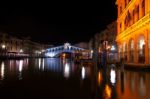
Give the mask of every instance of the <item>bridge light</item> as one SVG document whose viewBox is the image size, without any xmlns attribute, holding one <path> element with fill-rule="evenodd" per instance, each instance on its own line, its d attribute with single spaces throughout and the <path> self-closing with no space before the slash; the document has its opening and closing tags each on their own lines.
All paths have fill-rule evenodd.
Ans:
<svg viewBox="0 0 150 99">
<path fill-rule="evenodd" d="M 91 53 L 93 53 L 93 50 L 91 50 Z"/>
<path fill-rule="evenodd" d="M 63 58 L 67 57 L 66 56 L 65 52 L 63 55 Z"/>
<path fill-rule="evenodd" d="M 46 53 L 45 55 L 49 57 L 54 57 L 54 53 Z"/>
<path fill-rule="evenodd" d="M 41 52 L 45 52 L 44 48 L 43 50 L 42 48 Z"/>
</svg>

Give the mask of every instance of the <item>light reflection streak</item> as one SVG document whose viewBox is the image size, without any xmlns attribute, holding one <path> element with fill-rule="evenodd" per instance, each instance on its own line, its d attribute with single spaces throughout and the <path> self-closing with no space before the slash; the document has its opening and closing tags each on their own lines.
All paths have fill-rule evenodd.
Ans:
<svg viewBox="0 0 150 99">
<path fill-rule="evenodd" d="M 23 64 L 23 60 L 20 60 L 19 63 L 19 80 L 22 80 L 22 76 Z"/>
<path fill-rule="evenodd" d="M 85 79 L 85 67 L 82 67 L 81 73 L 82 79 Z"/>
<path fill-rule="evenodd" d="M 43 61 L 42 66 L 43 71 L 44 69 L 44 67 L 45 63 L 43 62 L 45 62 L 43 57 L 42 63 Z"/>
<path fill-rule="evenodd" d="M 100 71 L 98 71 L 98 78 L 97 76 L 98 82 L 98 86 L 100 86 L 102 82 L 102 75 Z"/>
<path fill-rule="evenodd" d="M 64 70 L 64 74 L 65 78 L 69 78 L 70 72 L 70 67 L 68 63 L 66 63 L 65 66 Z"/>
<path fill-rule="evenodd" d="M 22 72 L 23 66 L 23 60 L 20 60 L 19 63 L 19 72 Z"/>
<path fill-rule="evenodd" d="M 4 73 L 5 67 L 4 62 L 2 62 L 1 65 L 1 80 L 5 79 L 4 78 L 4 75 L 5 71 Z"/>
<path fill-rule="evenodd" d="M 111 69 L 110 76 L 110 80 L 113 86 L 116 82 L 116 75 L 115 70 Z"/>
<path fill-rule="evenodd" d="M 109 85 L 107 84 L 106 83 L 105 90 L 105 97 L 104 95 L 105 99 L 110 99 L 111 97 L 112 90 L 111 89 Z"/>
<path fill-rule="evenodd" d="M 41 67 L 41 60 L 40 57 L 38 63 L 39 61 L 39 70 Z"/>
</svg>

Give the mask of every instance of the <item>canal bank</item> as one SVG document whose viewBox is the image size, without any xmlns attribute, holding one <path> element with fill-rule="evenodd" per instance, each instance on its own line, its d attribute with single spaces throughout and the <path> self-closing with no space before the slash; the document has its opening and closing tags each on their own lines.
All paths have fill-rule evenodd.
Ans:
<svg viewBox="0 0 150 99">
<path fill-rule="evenodd" d="M 124 68 L 130 70 L 128 69 L 133 70 L 144 71 L 142 70 L 146 71 L 150 71 L 150 65 L 146 64 L 142 64 L 130 63 L 125 63 L 124 66 Z"/>
</svg>

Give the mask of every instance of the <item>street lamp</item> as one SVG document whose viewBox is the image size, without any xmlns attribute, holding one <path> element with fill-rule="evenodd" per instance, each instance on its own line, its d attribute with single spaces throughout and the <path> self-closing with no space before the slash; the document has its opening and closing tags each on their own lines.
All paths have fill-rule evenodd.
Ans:
<svg viewBox="0 0 150 99">
<path fill-rule="evenodd" d="M 111 51 L 117 50 L 116 49 L 114 45 L 113 44 L 111 47 Z"/>
<path fill-rule="evenodd" d="M 2 48 L 3 49 L 7 48 L 6 47 L 3 43 Z"/>
<path fill-rule="evenodd" d="M 24 52 L 23 51 L 23 49 L 20 49 L 20 53 Z"/>
</svg>

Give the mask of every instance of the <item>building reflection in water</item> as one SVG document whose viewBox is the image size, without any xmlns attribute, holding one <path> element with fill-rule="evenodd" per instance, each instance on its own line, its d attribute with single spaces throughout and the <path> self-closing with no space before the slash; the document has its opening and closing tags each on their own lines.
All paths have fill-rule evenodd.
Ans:
<svg viewBox="0 0 150 99">
<path fill-rule="evenodd" d="M 1 68 L 0 73 L 1 71 L 0 77 L 1 75 L 0 80 L 2 80 L 4 79 L 5 71 L 5 67 L 4 62 L 1 63 L 1 67 L 0 70 Z"/>
<path fill-rule="evenodd" d="M 150 99 L 150 93 L 149 95 L 150 87 L 150 81 L 149 76 L 150 78 L 150 73 L 146 72 L 139 71 L 133 72 L 135 71 L 127 71 L 119 73 L 121 74 L 120 76 L 120 80 L 118 80 L 116 90 L 117 90 L 118 98 L 119 99 L 126 99 L 130 97 L 132 99 Z"/>
<path fill-rule="evenodd" d="M 146 91 L 145 82 L 145 75 L 140 75 L 139 88 L 139 92 L 142 97 L 145 96 Z"/>
<path fill-rule="evenodd" d="M 43 70 L 50 70 L 50 71 L 58 73 L 59 71 L 59 74 L 62 70 L 61 71 L 62 67 L 61 60 L 58 58 L 45 58 L 47 59 L 43 59 L 42 63 L 43 67 Z"/>
<path fill-rule="evenodd" d="M 10 77 L 16 77 L 20 80 L 24 79 L 23 78 L 23 70 L 25 69 L 26 70 L 29 64 L 28 63 L 28 59 L 23 59 L 25 60 L 6 60 L 1 63 L 1 75 L 3 79 L 4 77 L 4 68 L 6 68 L 7 69 L 5 74 L 7 77 L 8 80 L 9 78 Z M 5 64 L 7 65 L 4 65 Z"/>
<path fill-rule="evenodd" d="M 121 72 L 120 77 L 121 81 L 121 85 L 120 83 L 121 87 L 119 88 L 121 88 L 121 92 L 123 95 L 124 91 L 124 72 Z"/>
</svg>

